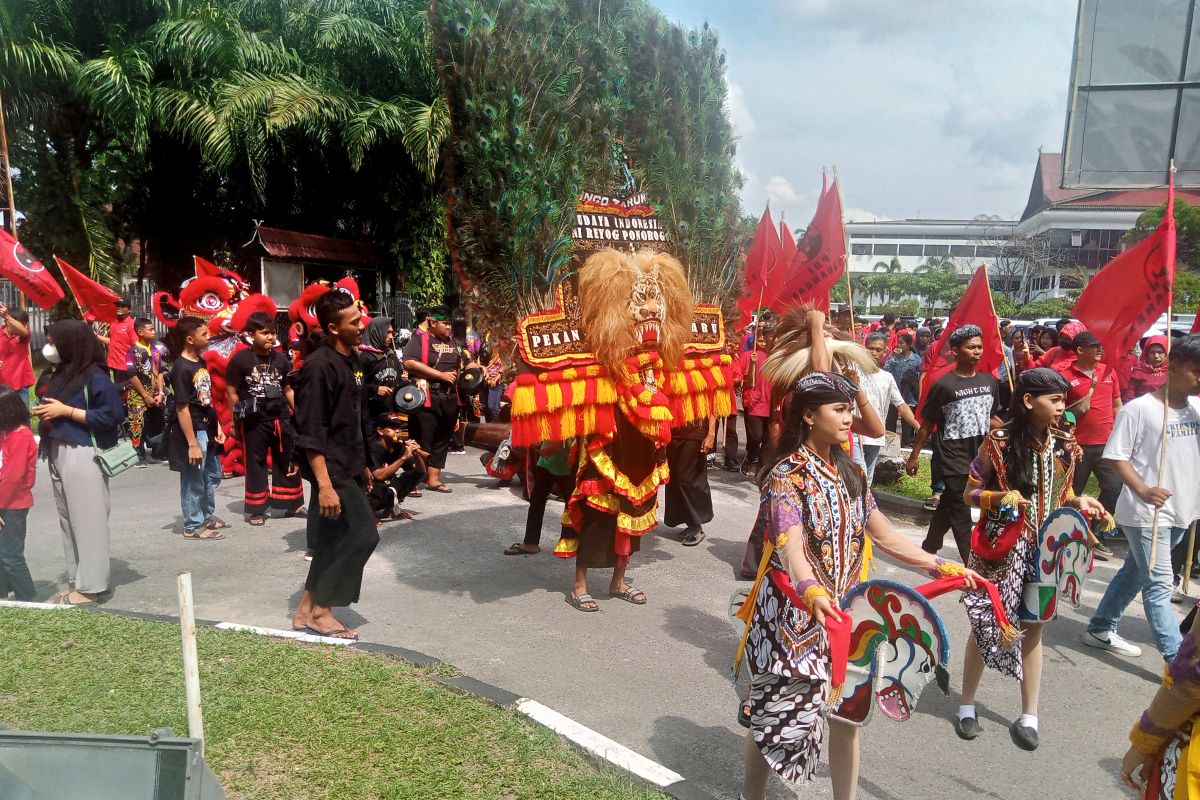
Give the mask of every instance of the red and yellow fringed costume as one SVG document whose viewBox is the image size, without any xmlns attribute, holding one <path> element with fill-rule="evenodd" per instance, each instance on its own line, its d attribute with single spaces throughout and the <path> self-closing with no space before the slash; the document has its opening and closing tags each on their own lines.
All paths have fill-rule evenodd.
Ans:
<svg viewBox="0 0 1200 800">
<path fill-rule="evenodd" d="M 605 249 L 590 256 L 580 269 L 578 295 L 560 286 L 558 309 L 528 316 L 518 325 L 518 345 L 524 369 L 516 378 L 512 398 L 513 445 L 525 446 L 577 437 L 581 442 L 575 489 L 567 503 L 557 557 L 580 559 L 583 566 L 612 566 L 612 560 L 636 552 L 641 536 L 656 526 L 658 489 L 669 479 L 665 449 L 674 426 L 731 413 L 731 359 L 723 353 L 723 330 L 719 308 L 694 303 L 678 260 L 649 250 L 633 255 Z"/>
</svg>

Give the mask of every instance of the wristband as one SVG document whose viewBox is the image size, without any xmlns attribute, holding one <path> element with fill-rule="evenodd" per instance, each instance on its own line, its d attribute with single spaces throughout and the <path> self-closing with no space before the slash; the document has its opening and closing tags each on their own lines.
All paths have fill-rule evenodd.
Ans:
<svg viewBox="0 0 1200 800">
<path fill-rule="evenodd" d="M 935 565 L 929 571 L 930 576 L 936 579 L 951 577 L 957 577 L 965 575 L 966 571 L 963 565 L 937 557 Z"/>
<path fill-rule="evenodd" d="M 1151 755 L 1157 753 L 1169 736 L 1161 736 L 1148 733 L 1141 728 L 1140 723 L 1133 726 L 1129 734 L 1129 739 L 1134 749 L 1144 754 Z"/>
<path fill-rule="evenodd" d="M 819 597 L 823 597 L 832 603 L 832 600 L 827 590 L 814 580 L 811 585 L 807 586 L 803 591 L 801 596 L 802 600 L 811 614 L 815 600 Z"/>
</svg>

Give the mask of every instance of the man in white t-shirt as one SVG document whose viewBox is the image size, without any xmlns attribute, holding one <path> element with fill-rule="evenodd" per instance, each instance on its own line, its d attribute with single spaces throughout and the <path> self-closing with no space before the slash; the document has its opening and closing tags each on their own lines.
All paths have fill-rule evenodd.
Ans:
<svg viewBox="0 0 1200 800">
<path fill-rule="evenodd" d="M 863 377 L 862 389 L 881 420 L 887 418 L 890 407 L 894 405 L 898 411 L 900 418 L 915 429 L 920 427 L 910 408 L 905 402 L 900 392 L 894 376 L 881 368 L 878 372 Z M 875 467 L 881 450 L 886 441 L 886 436 L 870 437 L 857 435 L 861 445 L 868 486 L 872 484 Z M 888 337 L 881 333 L 872 333 L 866 339 L 865 346 L 881 367 L 889 354 Z"/>
<path fill-rule="evenodd" d="M 1182 540 L 1190 524 L 1200 517 L 1200 399 L 1195 396 L 1200 390 L 1200 333 L 1178 338 L 1170 349 L 1167 381 L 1161 389 L 1133 400 L 1120 410 L 1104 452 L 1124 484 L 1116 506 L 1115 517 L 1130 545 L 1130 554 L 1110 583 L 1083 637 L 1084 644 L 1129 656 L 1138 656 L 1141 649 L 1117 635 L 1115 630 L 1126 608 L 1141 591 L 1145 611 L 1159 652 L 1168 663 L 1177 653 L 1182 639 L 1171 603 L 1173 576 L 1171 549 Z M 1164 402 L 1168 406 L 1165 469 L 1159 475 L 1160 449 L 1163 439 Z M 1158 544 L 1153 565 L 1148 564 L 1156 509 L 1158 513 Z"/>
</svg>

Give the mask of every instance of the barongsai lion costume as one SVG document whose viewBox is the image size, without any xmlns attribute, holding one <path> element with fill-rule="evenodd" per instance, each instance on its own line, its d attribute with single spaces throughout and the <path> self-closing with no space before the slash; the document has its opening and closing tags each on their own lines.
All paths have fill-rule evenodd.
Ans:
<svg viewBox="0 0 1200 800">
<path fill-rule="evenodd" d="M 151 300 L 154 313 L 166 326 L 173 327 L 183 316 L 195 316 L 205 321 L 211 337 L 203 357 L 212 381 L 212 402 L 227 438 L 222 459 L 222 471 L 226 476 L 244 474 L 243 450 L 226 397 L 225 368 L 235 351 L 246 346 L 240 333 L 251 313 L 262 311 L 274 317 L 277 311 L 275 303 L 266 295 L 250 292 L 250 285 L 237 273 L 219 267 L 199 257 L 194 257 L 196 277 L 187 279 L 181 286 L 178 298 L 165 291 L 158 291 Z"/>
</svg>

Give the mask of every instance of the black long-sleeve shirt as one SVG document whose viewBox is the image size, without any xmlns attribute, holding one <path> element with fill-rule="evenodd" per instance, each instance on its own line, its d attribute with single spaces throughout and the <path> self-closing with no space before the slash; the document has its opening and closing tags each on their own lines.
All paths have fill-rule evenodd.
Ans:
<svg viewBox="0 0 1200 800">
<path fill-rule="evenodd" d="M 306 455 L 301 462 L 302 473 L 310 480 L 316 480 L 306 456 L 309 451 L 325 454 L 330 481 L 336 483 L 358 478 L 366 466 L 366 453 L 361 424 L 361 402 L 362 370 L 356 357 L 340 355 L 332 346 L 322 346 L 313 351 L 305 360 L 296 377 L 295 392 L 296 411 L 294 421 L 297 432 L 296 444 Z"/>
</svg>

